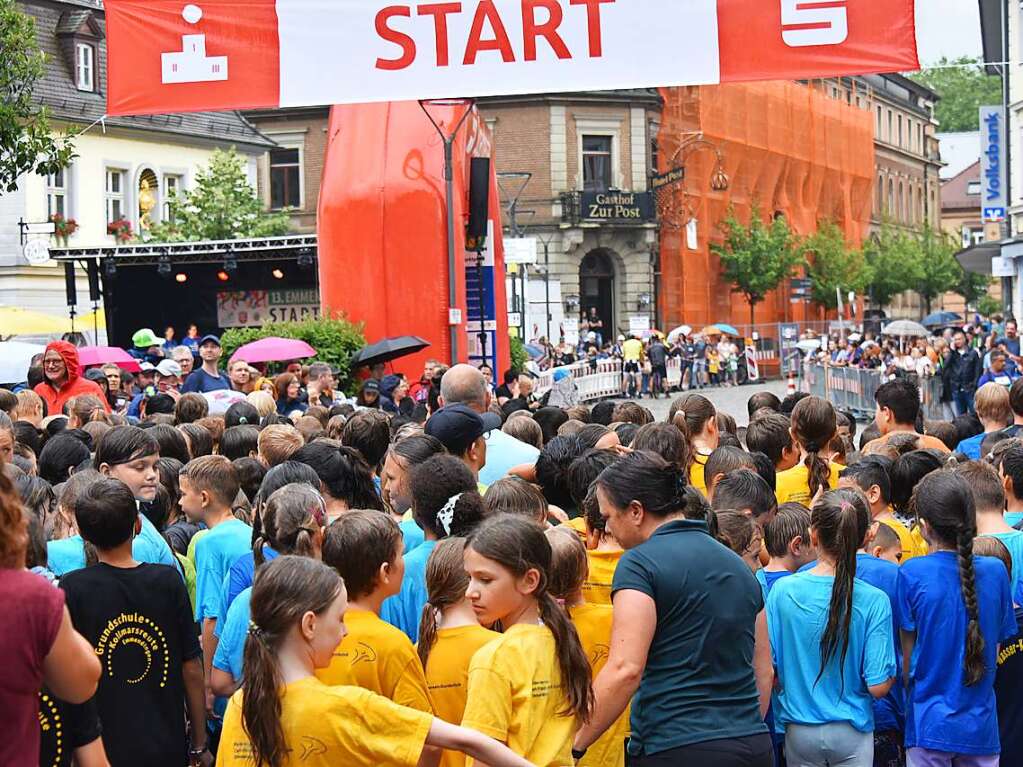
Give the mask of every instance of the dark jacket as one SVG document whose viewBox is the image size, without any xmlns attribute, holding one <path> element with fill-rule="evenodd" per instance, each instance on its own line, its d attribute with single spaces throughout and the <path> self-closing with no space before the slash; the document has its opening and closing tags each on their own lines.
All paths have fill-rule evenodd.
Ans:
<svg viewBox="0 0 1023 767">
<path fill-rule="evenodd" d="M 969 349 L 962 353 L 953 349 L 945 361 L 945 365 L 942 372 L 942 376 L 948 383 L 953 392 L 961 390 L 968 392 L 976 391 L 978 379 L 983 371 L 983 361 L 975 349 Z"/>
</svg>

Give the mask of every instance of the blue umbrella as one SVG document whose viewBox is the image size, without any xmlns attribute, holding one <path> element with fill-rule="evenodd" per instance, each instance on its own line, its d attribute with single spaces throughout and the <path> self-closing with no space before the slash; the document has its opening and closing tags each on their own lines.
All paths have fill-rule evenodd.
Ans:
<svg viewBox="0 0 1023 767">
<path fill-rule="evenodd" d="M 728 324 L 720 323 L 716 323 L 716 327 L 723 333 L 732 336 L 739 336 L 738 330 L 732 326 Z"/>
<path fill-rule="evenodd" d="M 545 353 L 543 348 L 537 345 L 531 344 L 525 344 L 524 347 L 530 358 L 535 360 L 543 357 Z"/>
<path fill-rule="evenodd" d="M 929 328 L 934 327 L 940 327 L 962 323 L 962 318 L 959 314 L 949 311 L 940 311 L 931 314 L 924 318 L 920 323 Z"/>
</svg>

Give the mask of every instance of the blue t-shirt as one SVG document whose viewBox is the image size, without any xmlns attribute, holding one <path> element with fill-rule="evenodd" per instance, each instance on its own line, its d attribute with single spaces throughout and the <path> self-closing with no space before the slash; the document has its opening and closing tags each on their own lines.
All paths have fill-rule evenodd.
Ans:
<svg viewBox="0 0 1023 767">
<path fill-rule="evenodd" d="M 224 585 L 223 604 L 223 610 L 228 610 L 237 596 L 245 589 L 253 584 L 255 567 L 253 554 L 251 550 L 239 557 L 229 569 Z M 272 561 L 279 554 L 269 546 L 263 546 L 263 554 L 265 562 Z"/>
<path fill-rule="evenodd" d="M 521 464 L 534 464 L 539 456 L 539 450 L 533 446 L 525 443 L 499 430 L 493 430 L 486 435 L 486 463 L 479 472 L 478 481 L 487 487 L 507 475 L 510 469 Z"/>
<path fill-rule="evenodd" d="M 241 590 L 227 611 L 225 621 L 219 621 L 217 626 L 219 641 L 212 663 L 213 667 L 230 673 L 236 681 L 241 682 L 242 678 L 244 647 L 250 620 L 251 587 Z"/>
<path fill-rule="evenodd" d="M 132 540 L 132 556 L 137 562 L 169 565 L 181 574 L 181 569 L 169 546 L 149 520 L 141 512 L 138 517 L 142 520 L 141 532 Z M 47 545 L 48 568 L 58 577 L 74 570 L 86 567 L 84 545 L 81 535 L 75 535 L 65 539 L 49 541 Z"/>
<path fill-rule="evenodd" d="M 743 559 L 708 535 L 705 522 L 680 519 L 662 524 L 645 542 L 625 552 L 617 565 L 612 584 L 612 599 L 623 590 L 637 591 L 655 600 L 658 619 L 639 689 L 632 703 L 630 753 L 634 755 L 654 754 L 685 745 L 719 739 L 732 739 L 768 732 L 760 712 L 753 670 L 755 622 L 764 605 L 760 586 Z"/>
<path fill-rule="evenodd" d="M 208 374 L 201 366 L 191 372 L 179 390 L 183 393 L 189 393 L 193 392 L 202 393 L 231 389 L 230 384 L 226 374 L 222 371 L 218 371 L 220 376 L 213 376 Z"/>
<path fill-rule="evenodd" d="M 873 700 L 875 727 L 875 731 L 903 730 L 905 725 L 905 690 L 901 672 L 902 662 L 901 643 L 896 612 L 897 595 L 898 565 L 859 551 L 857 555 L 857 565 L 856 578 L 884 592 L 888 598 L 892 609 L 893 637 L 897 670 L 895 682 L 886 697 Z"/>
<path fill-rule="evenodd" d="M 849 628 L 849 644 L 843 664 L 840 646 L 818 680 L 821 662 L 820 641 L 827 624 L 834 577 L 804 572 L 775 584 L 767 603 L 767 616 L 773 656 L 781 687 L 776 715 L 780 724 L 818 725 L 844 721 L 862 733 L 874 731 L 873 698 L 867 688 L 887 681 L 897 674 L 891 605 L 883 592 L 861 581 L 854 581 L 852 615 Z"/>
<path fill-rule="evenodd" d="M 197 541 L 195 549 L 196 581 L 196 620 L 201 626 L 204 619 L 218 619 L 223 615 L 221 602 L 223 582 L 233 564 L 247 552 L 251 551 L 251 527 L 237 519 L 232 518 L 224 521 L 214 527 L 210 531 Z"/>
<path fill-rule="evenodd" d="M 981 445 L 985 437 L 988 436 L 985 432 L 963 440 L 959 442 L 955 451 L 961 453 L 971 460 L 975 461 L 980 459 L 980 455 Z"/>
<path fill-rule="evenodd" d="M 1023 532 L 1019 531 L 985 534 L 1001 541 L 1009 552 L 1012 560 L 1012 571 L 1010 579 L 1010 596 L 1014 594 L 1023 587 Z"/>
<path fill-rule="evenodd" d="M 381 607 L 381 618 L 405 633 L 414 645 L 418 640 L 419 626 L 423 608 L 428 600 L 428 595 L 425 577 L 426 566 L 430 556 L 438 542 L 434 540 L 424 541 L 423 543 L 404 556 L 405 571 L 400 592 L 384 601 Z"/>
<path fill-rule="evenodd" d="M 424 532 L 414 520 L 404 520 L 399 525 L 402 534 L 404 547 L 403 554 L 407 554 L 416 548 L 424 542 L 425 538 Z"/>
<path fill-rule="evenodd" d="M 765 603 L 772 587 L 779 579 L 792 574 L 789 570 L 777 571 L 767 571 L 760 567 L 754 574 L 761 587 Z"/>
<path fill-rule="evenodd" d="M 1000 751 L 995 697 L 993 688 L 998 643 L 1015 635 L 1017 630 L 1009 590 L 1009 579 L 1001 562 L 991 557 L 974 557 L 975 583 L 987 673 L 976 685 L 965 686 L 963 679 L 967 618 L 961 591 L 957 553 L 939 550 L 926 556 L 912 558 L 900 567 L 898 582 L 898 614 L 901 631 L 917 632 L 909 669 L 910 686 L 907 691 L 905 745 L 962 754 L 993 755 Z"/>
<path fill-rule="evenodd" d="M 1003 643 L 998 656 L 998 667 L 995 680 L 995 688 L 1001 750 L 1001 765 L 1023 765 L 1023 608 L 1016 608 L 1015 617 L 1018 628 L 1016 635 Z"/>
<path fill-rule="evenodd" d="M 1005 512 L 1003 515 L 1004 520 L 1009 526 L 1014 527 L 1022 522 L 1023 522 L 1023 512 Z"/>
</svg>

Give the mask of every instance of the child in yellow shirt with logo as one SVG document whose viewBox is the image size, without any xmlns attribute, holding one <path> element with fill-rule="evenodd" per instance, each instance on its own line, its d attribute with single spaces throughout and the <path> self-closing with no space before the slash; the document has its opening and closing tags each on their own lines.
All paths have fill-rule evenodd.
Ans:
<svg viewBox="0 0 1023 767">
<path fill-rule="evenodd" d="M 563 767 L 574 764 L 571 742 L 582 720 L 588 719 L 593 703 L 590 667 L 574 626 L 547 588 L 552 552 L 544 533 L 537 524 L 516 515 L 502 515 L 486 520 L 468 536 L 463 562 L 470 579 L 467 595 L 482 625 L 502 624 L 504 634 L 475 653 L 469 667 L 468 695 L 462 724 L 501 741 L 539 767 Z"/>
<path fill-rule="evenodd" d="M 335 569 L 344 580 L 349 596 L 349 609 L 346 616 L 348 635 L 336 646 L 330 665 L 316 671 L 317 677 L 326 685 L 355 685 L 375 692 L 401 705 L 429 713 L 433 711 L 422 666 L 411 642 L 405 634 L 379 618 L 381 602 L 400 591 L 404 570 L 402 553 L 404 545 L 400 528 L 392 518 L 375 510 L 346 512 L 327 528 L 322 548 L 323 561 Z"/>
<path fill-rule="evenodd" d="M 615 569 L 623 553 L 622 548 L 610 533 L 606 531 L 604 520 L 599 511 L 594 490 L 594 482 L 601 472 L 619 458 L 618 454 L 608 450 L 591 449 L 573 461 L 568 469 L 568 482 L 571 495 L 581 513 L 579 517 L 562 526 L 576 531 L 585 545 L 588 562 L 588 574 L 582 587 L 582 597 L 587 603 L 611 605 L 611 585 Z M 675 428 L 667 424 L 666 428 Z"/>
<path fill-rule="evenodd" d="M 461 722 L 465 711 L 469 665 L 477 650 L 500 637 L 500 633 L 481 627 L 466 595 L 469 579 L 465 571 L 463 557 L 465 538 L 453 537 L 439 542 L 427 562 L 426 577 L 428 600 L 421 618 L 417 651 L 424 669 L 429 690 L 436 715 L 447 722 Z M 460 767 L 466 764 L 464 755 L 454 751 L 444 751 L 440 764 L 444 767 Z"/>
<path fill-rule="evenodd" d="M 347 600 L 344 584 L 334 569 L 307 557 L 281 555 L 260 569 L 252 591 L 250 628 L 245 650 L 246 668 L 245 687 L 234 694 L 227 708 L 216 761 L 220 767 L 337 767 L 419 766 L 425 748 L 459 750 L 494 767 L 528 767 L 529 763 L 501 744 L 477 732 L 447 723 L 428 713 L 401 706 L 373 692 L 356 686 L 325 686 L 314 673 L 328 665 L 338 644 L 345 640 Z"/>
<path fill-rule="evenodd" d="M 552 549 L 552 564 L 549 577 L 551 594 L 562 601 L 578 633 L 594 678 L 602 670 L 608 660 L 613 612 L 610 604 L 592 604 L 584 601 L 583 592 L 587 579 L 587 551 L 578 539 L 563 528 L 555 528 L 546 534 Z M 625 741 L 629 734 L 629 707 L 618 719 L 586 752 L 576 763 L 577 767 L 625 767 Z"/>
</svg>

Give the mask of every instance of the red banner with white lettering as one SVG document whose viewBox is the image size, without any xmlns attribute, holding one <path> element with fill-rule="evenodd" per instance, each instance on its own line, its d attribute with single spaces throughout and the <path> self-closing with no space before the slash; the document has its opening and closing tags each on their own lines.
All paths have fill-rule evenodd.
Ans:
<svg viewBox="0 0 1023 767">
<path fill-rule="evenodd" d="M 918 69 L 914 0 L 484 0 L 405 3 L 391 0 L 106 0 L 108 51 L 108 113 L 112 115 L 310 105 L 703 84 L 742 80 L 792 79 Z"/>
</svg>

